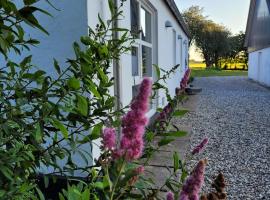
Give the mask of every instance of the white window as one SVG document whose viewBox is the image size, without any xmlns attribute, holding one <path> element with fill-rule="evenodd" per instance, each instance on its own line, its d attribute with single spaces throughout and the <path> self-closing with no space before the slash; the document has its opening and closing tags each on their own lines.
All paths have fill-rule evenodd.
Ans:
<svg viewBox="0 0 270 200">
<path fill-rule="evenodd" d="M 131 34 L 135 39 L 135 43 L 132 49 L 132 75 L 135 76 L 143 77 L 145 76 L 152 77 L 153 65 L 152 67 L 153 61 L 153 42 L 154 12 L 151 7 L 147 5 L 146 1 L 134 0 L 130 0 L 131 14 Z"/>
<path fill-rule="evenodd" d="M 173 65 L 175 66 L 177 62 L 176 58 L 177 60 L 176 53 L 176 32 L 177 31 L 173 30 L 173 43 L 172 47 L 174 48 L 172 48 L 173 52 Z"/>
<path fill-rule="evenodd" d="M 178 38 L 180 42 L 179 43 L 180 46 L 179 51 L 179 56 L 180 62 L 179 60 L 181 72 L 184 71 L 183 56 L 183 40 L 181 35 L 180 34 Z"/>
<path fill-rule="evenodd" d="M 155 49 L 157 44 L 156 40 L 157 36 L 153 34 L 157 32 L 155 29 L 157 28 L 156 21 L 156 12 L 153 6 L 148 1 L 142 0 L 130 0 L 130 9 L 131 17 L 130 15 L 131 25 L 131 33 L 135 40 L 132 49 L 132 76 L 134 77 L 133 96 L 135 96 L 137 91 L 137 85 L 140 84 L 142 77 L 150 77 L 154 78 L 153 71 L 153 63 L 157 64 L 156 59 L 156 51 Z M 158 98 L 150 104 L 152 109 L 155 101 L 156 107 L 158 104 Z"/>
</svg>

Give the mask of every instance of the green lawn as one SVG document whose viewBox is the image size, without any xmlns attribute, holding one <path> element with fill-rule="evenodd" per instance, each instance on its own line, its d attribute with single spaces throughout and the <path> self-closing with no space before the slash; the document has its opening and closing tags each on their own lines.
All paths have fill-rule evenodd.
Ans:
<svg viewBox="0 0 270 200">
<path fill-rule="evenodd" d="M 197 68 L 191 68 L 191 76 L 194 77 L 201 77 L 218 76 L 247 76 L 247 71 L 230 70 L 224 70 L 208 69 L 196 67 Z"/>
<path fill-rule="evenodd" d="M 242 63 L 230 63 L 232 64 L 227 63 L 227 67 L 229 70 L 232 69 L 243 69 L 243 66 L 246 64 Z M 189 67 L 192 68 L 206 68 L 206 64 L 201 62 L 194 62 L 190 61 L 189 63 Z M 222 68 L 224 67 L 225 63 L 222 63 Z"/>
</svg>

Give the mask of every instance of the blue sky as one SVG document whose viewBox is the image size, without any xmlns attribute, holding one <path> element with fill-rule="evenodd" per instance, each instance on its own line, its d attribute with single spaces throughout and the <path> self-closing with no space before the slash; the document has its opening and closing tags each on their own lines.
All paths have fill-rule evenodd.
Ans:
<svg viewBox="0 0 270 200">
<path fill-rule="evenodd" d="M 218 23 L 222 23 L 224 25 L 232 31 L 232 33 L 237 33 L 240 31 L 245 31 L 250 1 L 248 0 L 175 0 L 175 1 L 178 6 L 180 11 L 182 11 L 187 8 L 193 5 L 199 5 L 199 6 L 204 8 L 204 14 L 214 21 Z"/>
</svg>

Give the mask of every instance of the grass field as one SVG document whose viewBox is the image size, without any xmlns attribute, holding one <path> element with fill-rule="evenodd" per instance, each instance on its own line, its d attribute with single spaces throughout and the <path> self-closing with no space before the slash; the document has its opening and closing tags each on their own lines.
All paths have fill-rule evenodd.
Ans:
<svg viewBox="0 0 270 200">
<path fill-rule="evenodd" d="M 219 76 L 247 76 L 247 71 L 230 70 L 224 70 L 208 69 L 196 67 L 197 68 L 191 68 L 191 76 L 194 77 L 202 77 Z"/>
<path fill-rule="evenodd" d="M 205 63 L 194 62 L 190 62 L 189 64 L 189 68 L 190 66 L 192 72 L 191 76 L 196 77 L 201 77 L 218 76 L 247 76 L 247 71 L 235 70 L 224 70 L 210 69 L 206 69 L 206 67 Z M 238 63 L 236 65 L 236 69 L 242 69 L 242 65 L 244 64 Z M 234 68 L 235 68 L 234 64 L 233 67 Z"/>
<path fill-rule="evenodd" d="M 190 62 L 189 65 L 190 68 L 206 68 L 206 67 L 205 63 L 194 62 Z M 236 69 L 234 68 L 239 69 L 243 69 L 243 63 L 238 63 L 234 64 L 235 63 L 231 64 L 228 64 L 228 69 Z M 224 64 L 222 64 L 222 67 L 224 67 Z"/>
</svg>

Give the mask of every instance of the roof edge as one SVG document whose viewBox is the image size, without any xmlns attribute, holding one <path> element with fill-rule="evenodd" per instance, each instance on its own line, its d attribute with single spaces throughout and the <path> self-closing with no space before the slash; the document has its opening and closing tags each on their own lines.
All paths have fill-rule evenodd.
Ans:
<svg viewBox="0 0 270 200">
<path fill-rule="evenodd" d="M 252 20 L 254 16 L 255 12 L 256 2 L 256 0 L 250 0 L 250 5 L 248 17 L 247 22 L 246 30 L 245 35 L 245 39 L 244 46 L 247 47 L 248 47 L 249 43 L 249 39 L 252 26 Z"/>
<path fill-rule="evenodd" d="M 183 19 L 179 10 L 174 0 L 164 0 L 174 16 L 175 16 L 176 19 L 179 24 L 189 39 L 191 38 L 191 34 L 186 24 Z"/>
</svg>

